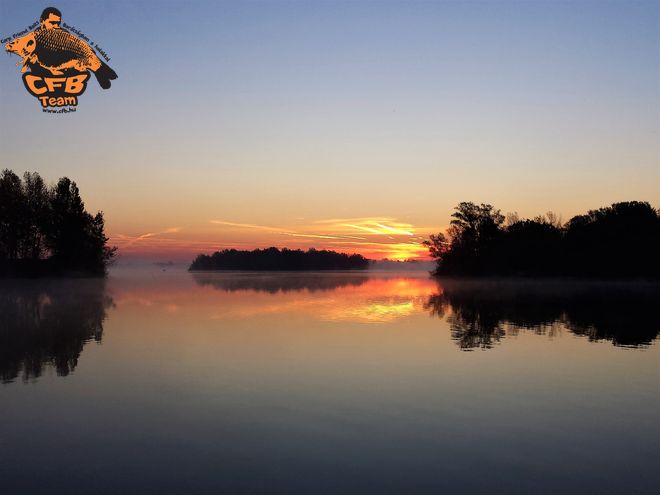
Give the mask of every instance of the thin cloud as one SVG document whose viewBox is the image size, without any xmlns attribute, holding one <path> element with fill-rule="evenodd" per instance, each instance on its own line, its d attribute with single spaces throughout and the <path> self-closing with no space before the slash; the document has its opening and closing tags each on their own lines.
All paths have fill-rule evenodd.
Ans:
<svg viewBox="0 0 660 495">
<path fill-rule="evenodd" d="M 341 237 L 325 235 L 307 234 L 295 233 L 287 232 L 283 232 L 282 234 L 291 236 L 296 237 L 310 238 L 331 239 L 341 239 Z"/>
<path fill-rule="evenodd" d="M 349 227 L 361 230 L 375 234 L 381 234 L 381 232 L 376 229 L 369 227 L 351 224 L 342 224 L 342 226 Z"/>
<path fill-rule="evenodd" d="M 376 223 L 377 226 L 390 232 L 402 235 L 412 236 L 415 235 L 411 232 L 395 228 L 394 228 L 380 223 Z"/>
<path fill-rule="evenodd" d="M 253 229 L 271 231 L 275 232 L 279 232 L 283 229 L 253 224 L 232 222 L 221 220 L 210 220 L 209 223 L 217 225 L 221 225 Z"/>
<path fill-rule="evenodd" d="M 161 235 L 173 233 L 177 233 L 181 231 L 181 227 L 171 227 L 159 232 L 150 232 L 136 236 L 129 236 L 121 234 L 116 234 L 120 241 L 127 241 L 124 247 L 130 246 L 138 242 L 155 237 Z"/>
<path fill-rule="evenodd" d="M 340 239 L 345 237 L 361 239 L 362 238 L 351 236 L 345 236 L 337 234 L 334 235 L 326 233 L 301 232 L 300 229 L 295 230 L 279 227 L 273 227 L 261 225 L 235 222 L 233 222 L 222 220 L 210 220 L 210 224 L 242 228 L 265 231 L 293 237 L 327 239 Z M 306 230 L 304 226 L 302 230 Z"/>
</svg>

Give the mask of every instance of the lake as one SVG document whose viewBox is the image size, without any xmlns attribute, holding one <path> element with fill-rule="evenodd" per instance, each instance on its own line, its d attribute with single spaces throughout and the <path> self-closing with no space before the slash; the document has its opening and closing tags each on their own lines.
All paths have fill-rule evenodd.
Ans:
<svg viewBox="0 0 660 495">
<path fill-rule="evenodd" d="M 434 281 L 425 273 L 189 273 L 182 269 L 116 267 L 107 280 L 0 281 L 0 482 L 4 493 L 131 493 L 490 494 L 656 494 L 660 483 L 660 346 L 660 290 L 653 283 L 584 283 L 573 281 Z"/>
</svg>

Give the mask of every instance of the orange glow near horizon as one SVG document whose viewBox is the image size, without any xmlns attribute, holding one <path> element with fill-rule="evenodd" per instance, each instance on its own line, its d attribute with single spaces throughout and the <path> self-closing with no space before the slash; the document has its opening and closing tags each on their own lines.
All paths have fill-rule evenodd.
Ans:
<svg viewBox="0 0 660 495">
<path fill-rule="evenodd" d="M 226 219 L 212 219 L 192 225 L 183 225 L 164 227 L 148 232 L 131 234 L 119 233 L 111 234 L 109 244 L 119 247 L 119 255 L 123 257 L 152 257 L 161 259 L 188 260 L 201 253 L 209 254 L 218 250 L 233 248 L 247 250 L 271 247 L 298 249 L 326 249 L 350 254 L 357 253 L 374 260 L 429 260 L 428 249 L 421 243 L 432 233 L 439 232 L 439 228 L 418 227 L 386 217 L 369 217 L 365 218 L 344 218 L 312 221 L 288 226 L 276 226 L 237 222 Z"/>
</svg>

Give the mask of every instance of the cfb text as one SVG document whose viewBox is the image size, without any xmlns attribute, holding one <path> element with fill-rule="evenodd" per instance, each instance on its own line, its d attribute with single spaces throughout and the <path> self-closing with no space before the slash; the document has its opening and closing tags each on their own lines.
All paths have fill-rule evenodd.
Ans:
<svg viewBox="0 0 660 495">
<path fill-rule="evenodd" d="M 78 96 L 84 92 L 89 75 L 87 72 L 68 77 L 45 77 L 29 74 L 23 75 L 23 80 L 26 88 L 31 94 L 39 99 L 44 107 L 49 106 L 58 106 L 76 104 Z M 76 101 L 76 103 L 71 102 Z"/>
</svg>

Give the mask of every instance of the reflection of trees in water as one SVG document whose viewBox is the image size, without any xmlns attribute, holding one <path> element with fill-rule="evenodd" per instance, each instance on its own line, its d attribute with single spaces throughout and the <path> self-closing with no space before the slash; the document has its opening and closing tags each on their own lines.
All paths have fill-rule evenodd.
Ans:
<svg viewBox="0 0 660 495">
<path fill-rule="evenodd" d="M 105 281 L 101 279 L 52 280 L 37 280 L 4 281 L 0 286 L 0 375 L 3 382 L 11 382 L 21 374 L 24 380 L 35 379 L 41 375 L 46 367 L 51 366 L 55 368 L 58 375 L 65 376 L 74 370 L 84 346 L 90 339 L 100 342 L 107 309 L 112 305 L 112 301 L 105 291 Z"/>
<path fill-rule="evenodd" d="M 617 346 L 636 347 L 649 345 L 660 333 L 660 316 L 655 307 L 660 299 L 660 286 L 647 284 L 607 284 L 549 281 L 470 281 L 442 280 L 439 292 L 429 297 L 425 307 L 432 315 L 440 317 L 447 315 L 452 335 L 461 349 L 490 348 L 507 335 L 515 334 L 521 329 L 533 331 L 538 334 L 554 334 L 562 325 L 576 335 L 585 336 L 591 341 L 608 340 Z"/>
<path fill-rule="evenodd" d="M 433 316 L 444 318 L 451 306 L 451 313 L 447 318 L 453 339 L 456 340 L 461 349 L 468 350 L 475 348 L 490 348 L 504 336 L 504 330 L 501 326 L 499 320 L 488 311 L 480 311 L 478 305 L 471 304 L 462 306 L 455 306 L 450 303 L 447 294 L 443 293 L 431 295 L 425 306 Z"/>
<path fill-rule="evenodd" d="M 318 274 L 308 273 L 304 274 L 294 273 L 285 274 L 279 273 L 274 275 L 237 273 L 193 273 L 192 275 L 197 284 L 201 286 L 208 286 L 228 292 L 243 291 L 249 291 L 266 292 L 274 294 L 280 292 L 301 291 L 306 290 L 310 292 L 321 291 L 327 291 L 349 286 L 357 287 L 363 284 L 369 279 L 369 275 L 352 273 Z"/>
</svg>

